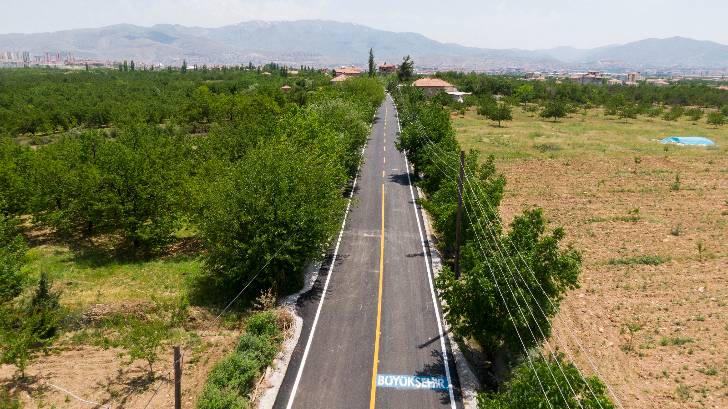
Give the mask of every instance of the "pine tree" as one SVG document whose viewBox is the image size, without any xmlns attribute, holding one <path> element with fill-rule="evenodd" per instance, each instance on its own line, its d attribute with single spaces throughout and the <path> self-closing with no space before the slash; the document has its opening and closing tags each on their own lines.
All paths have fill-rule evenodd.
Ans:
<svg viewBox="0 0 728 409">
<path fill-rule="evenodd" d="M 181 73 L 186 73 L 187 71 L 187 64 L 186 60 L 183 60 L 183 62 L 181 68 Z"/>
<path fill-rule="evenodd" d="M 375 70 L 375 66 L 373 50 L 374 49 L 370 48 L 369 55 L 369 59 L 368 63 L 369 67 L 369 77 L 374 77 L 376 73 Z"/>
</svg>

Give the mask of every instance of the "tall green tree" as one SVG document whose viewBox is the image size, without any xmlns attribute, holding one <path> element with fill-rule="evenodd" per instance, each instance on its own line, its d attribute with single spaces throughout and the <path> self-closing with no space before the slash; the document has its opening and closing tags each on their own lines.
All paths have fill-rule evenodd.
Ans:
<svg viewBox="0 0 728 409">
<path fill-rule="evenodd" d="M 542 110 L 539 115 L 542 118 L 550 118 L 555 121 L 560 118 L 563 118 L 567 116 L 567 110 L 565 105 L 563 102 L 556 100 L 552 101 L 549 101 Z"/>
<path fill-rule="evenodd" d="M 411 81 L 414 77 L 414 63 L 409 55 L 405 56 L 402 62 L 398 67 L 397 72 L 398 78 L 400 82 L 407 82 Z"/>
<path fill-rule="evenodd" d="M 501 102 L 494 106 L 488 111 L 486 116 L 493 121 L 495 121 L 498 123 L 498 127 L 501 127 L 501 121 L 512 121 L 512 111 L 509 105 L 505 103 Z"/>
<path fill-rule="evenodd" d="M 369 55 L 368 66 L 369 70 L 368 73 L 369 77 L 375 77 L 376 73 L 376 69 L 373 50 L 374 49 L 370 48 Z"/>
</svg>

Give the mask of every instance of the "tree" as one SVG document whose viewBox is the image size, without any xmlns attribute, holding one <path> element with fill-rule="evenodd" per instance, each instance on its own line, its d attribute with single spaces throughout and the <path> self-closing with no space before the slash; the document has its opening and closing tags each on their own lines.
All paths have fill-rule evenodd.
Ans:
<svg viewBox="0 0 728 409">
<path fill-rule="evenodd" d="M 720 127 L 726 123 L 726 118 L 721 111 L 714 111 L 714 112 L 710 112 L 707 117 L 707 123 L 716 127 Z"/>
<path fill-rule="evenodd" d="M 141 359 L 147 362 L 149 371 L 149 377 L 153 379 L 154 375 L 153 365 L 158 357 L 158 350 L 167 330 L 163 322 L 157 320 L 153 320 L 149 322 L 143 322 L 136 318 L 132 318 L 125 329 L 125 333 L 122 337 L 122 345 L 126 349 L 131 361 Z"/>
<path fill-rule="evenodd" d="M 402 62 L 398 67 L 397 72 L 398 78 L 400 82 L 408 82 L 412 80 L 414 76 L 414 63 L 409 55 L 407 55 Z"/>
<path fill-rule="evenodd" d="M 535 90 L 533 84 L 523 84 L 516 89 L 514 96 L 519 102 L 525 105 L 535 99 Z"/>
<path fill-rule="evenodd" d="M 8 303 L 20 294 L 25 280 L 25 275 L 21 269 L 25 260 L 26 246 L 22 236 L 16 231 L 16 223 L 6 216 L 0 214 L 0 304 Z"/>
<path fill-rule="evenodd" d="M 131 60 L 130 65 L 130 71 L 135 71 L 135 64 L 134 60 Z"/>
<path fill-rule="evenodd" d="M 489 392 L 478 395 L 478 407 L 485 409 L 502 409 L 547 408 L 562 409 L 579 407 L 583 409 L 614 409 L 615 407 L 608 394 L 606 386 L 596 377 L 583 376 L 578 368 L 571 363 L 564 360 L 562 356 L 557 356 L 546 359 L 541 357 L 522 362 L 513 371 L 511 377 L 499 392 Z"/>
<path fill-rule="evenodd" d="M 182 67 L 181 65 L 181 70 L 180 70 L 183 74 L 187 72 L 187 64 L 186 60 L 183 60 Z"/>
<path fill-rule="evenodd" d="M 567 112 L 566 107 L 563 102 L 556 100 L 547 103 L 539 115 L 543 118 L 551 118 L 555 121 L 560 118 L 563 118 L 567 116 Z"/>
<path fill-rule="evenodd" d="M 696 122 L 700 120 L 704 115 L 704 111 L 702 109 L 698 108 L 689 108 L 685 113 L 691 121 Z"/>
<path fill-rule="evenodd" d="M 636 119 L 637 117 L 638 108 L 632 103 L 625 100 L 622 104 L 617 107 L 617 114 L 620 119 L 624 119 L 626 124 L 627 119 Z"/>
<path fill-rule="evenodd" d="M 501 102 L 492 107 L 487 114 L 488 118 L 498 123 L 498 127 L 501 127 L 501 121 L 512 121 L 512 111 L 509 105 Z"/>
<path fill-rule="evenodd" d="M 472 233 L 473 239 L 466 240 L 462 252 L 464 273 L 459 281 L 449 269 L 444 269 L 437 282 L 443 297 L 447 303 L 446 314 L 454 332 L 464 338 L 474 338 L 491 359 L 502 349 L 511 354 L 538 346 L 551 332 L 550 320 L 558 310 L 558 306 L 565 292 L 578 287 L 578 280 L 581 264 L 581 255 L 573 249 L 559 249 L 559 244 L 566 235 L 561 228 L 554 229 L 549 235 L 546 231 L 546 222 L 540 209 L 527 211 L 514 219 L 508 232 L 501 233 L 497 227 L 486 227 L 490 232 L 478 231 L 480 238 L 476 240 L 475 232 L 466 232 L 465 237 Z M 498 216 L 485 214 L 471 222 L 485 226 L 492 225 Z M 496 211 L 500 196 L 496 194 L 479 198 L 480 203 L 492 203 L 491 208 Z M 530 334 L 533 330 L 534 336 L 521 339 L 520 334 Z M 477 206 L 472 198 L 467 198 L 471 205 Z"/>
<path fill-rule="evenodd" d="M 128 68 L 129 69 L 127 60 L 124 60 L 123 63 L 123 70 L 124 72 L 128 72 Z"/>
<path fill-rule="evenodd" d="M 369 77 L 374 77 L 376 74 L 376 70 L 374 58 L 373 50 L 374 49 L 370 48 L 368 65 L 369 71 L 368 73 Z"/>
<path fill-rule="evenodd" d="M 216 289 L 226 295 L 233 289 L 244 286 L 258 271 L 267 266 L 252 287 L 273 288 L 281 294 L 301 286 L 301 267 L 308 260 L 318 257 L 336 228 L 344 203 L 340 190 L 347 178 L 345 169 L 337 160 L 336 150 L 343 149 L 335 134 L 321 125 L 314 116 L 300 115 L 288 119 L 283 127 L 288 135 L 278 137 L 248 151 L 243 160 L 237 162 L 204 193 L 200 229 L 209 249 L 205 262 L 207 272 L 197 282 L 197 295 L 204 297 L 207 289 Z"/>
</svg>

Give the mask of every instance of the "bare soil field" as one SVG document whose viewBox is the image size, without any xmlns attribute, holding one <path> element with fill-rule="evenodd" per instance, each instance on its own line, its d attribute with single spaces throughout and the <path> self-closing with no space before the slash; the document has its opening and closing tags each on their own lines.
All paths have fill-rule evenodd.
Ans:
<svg viewBox="0 0 728 409">
<path fill-rule="evenodd" d="M 26 408 L 85 408 L 94 407 L 90 402 L 98 403 L 110 409 L 125 408 L 137 409 L 150 408 L 169 408 L 174 406 L 174 378 L 171 372 L 173 361 L 171 348 L 165 348 L 160 354 L 160 360 L 155 365 L 155 378 L 151 380 L 146 362 L 141 361 L 129 362 L 120 348 L 105 349 L 91 346 L 62 347 L 57 345 L 50 354 L 39 358 L 27 368 L 25 380 L 14 376 L 15 368 L 7 365 L 0 366 L 0 385 L 18 395 Z M 234 347 L 240 335 L 239 331 L 211 331 L 199 333 L 199 341 L 182 348 L 184 357 L 182 386 L 183 408 L 195 408 L 197 398 L 203 389 L 209 371 L 218 360 Z"/>
<path fill-rule="evenodd" d="M 728 130 L 710 128 L 704 123 L 641 118 L 627 123 L 606 117 L 598 109 L 556 122 L 542 120 L 516 109 L 513 122 L 499 128 L 470 112 L 454 121 L 462 146 L 495 155 L 499 170 L 508 178 L 502 212 L 505 224 L 525 208 L 542 207 L 553 226 L 563 226 L 567 234 L 566 243 L 582 250 L 584 258 L 581 288 L 568 294 L 555 321 L 552 341 L 586 373 L 597 373 L 611 387 L 624 408 L 728 408 L 728 148 Z M 656 139 L 672 135 L 700 135 L 712 138 L 719 146 L 711 149 L 660 145 Z"/>
</svg>

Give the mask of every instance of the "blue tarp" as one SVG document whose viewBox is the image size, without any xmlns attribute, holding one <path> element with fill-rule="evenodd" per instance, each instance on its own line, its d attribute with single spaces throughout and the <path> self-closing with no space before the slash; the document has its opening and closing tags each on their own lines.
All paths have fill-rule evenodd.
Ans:
<svg viewBox="0 0 728 409">
<path fill-rule="evenodd" d="M 663 144 L 678 144 L 683 145 L 706 146 L 713 146 L 716 144 L 711 140 L 705 137 L 689 136 L 670 136 L 659 141 Z"/>
</svg>

